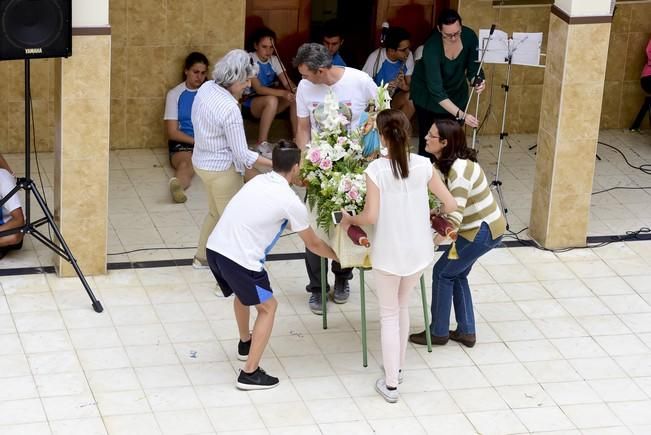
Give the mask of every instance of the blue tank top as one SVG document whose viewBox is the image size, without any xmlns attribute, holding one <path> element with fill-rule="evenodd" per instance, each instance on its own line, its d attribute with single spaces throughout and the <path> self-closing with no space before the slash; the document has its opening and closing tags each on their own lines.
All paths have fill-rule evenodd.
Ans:
<svg viewBox="0 0 651 435">
<path fill-rule="evenodd" d="M 193 124 L 192 126 L 191 115 L 192 107 L 194 99 L 197 93 L 198 92 L 186 90 L 181 93 L 178 99 L 178 116 L 179 130 L 188 135 L 194 138 Z"/>
<path fill-rule="evenodd" d="M 345 67 L 347 66 L 343 59 L 338 52 L 334 54 L 332 60 L 332 64 L 336 66 L 341 66 Z"/>
<path fill-rule="evenodd" d="M 264 63 L 258 61 L 259 71 L 257 77 L 260 82 L 262 86 L 271 87 L 276 80 L 277 76 L 270 62 Z"/>
<path fill-rule="evenodd" d="M 374 78 L 375 83 L 379 86 L 381 82 L 387 83 L 396 79 L 400 72 L 406 75 L 407 69 L 405 63 L 400 61 L 392 62 L 387 59 L 383 63 L 381 67 Z"/>
</svg>

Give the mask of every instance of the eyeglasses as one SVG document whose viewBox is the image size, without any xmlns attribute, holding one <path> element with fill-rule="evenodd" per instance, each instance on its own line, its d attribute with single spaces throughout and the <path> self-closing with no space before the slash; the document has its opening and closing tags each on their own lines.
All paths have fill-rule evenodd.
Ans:
<svg viewBox="0 0 651 435">
<path fill-rule="evenodd" d="M 425 138 L 426 140 L 431 139 L 437 138 L 438 139 L 441 137 L 439 136 L 432 135 L 429 131 L 425 136 Z"/>
<path fill-rule="evenodd" d="M 454 39 L 460 36 L 461 32 L 462 31 L 458 31 L 456 32 L 451 34 L 443 32 L 441 32 L 444 39 Z"/>
</svg>

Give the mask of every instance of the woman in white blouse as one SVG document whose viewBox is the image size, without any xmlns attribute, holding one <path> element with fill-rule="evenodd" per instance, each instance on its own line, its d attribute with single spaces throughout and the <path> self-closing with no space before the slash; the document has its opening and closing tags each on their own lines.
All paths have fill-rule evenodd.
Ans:
<svg viewBox="0 0 651 435">
<path fill-rule="evenodd" d="M 209 204 L 209 212 L 202 225 L 197 252 L 192 265 L 197 268 L 208 267 L 206 257 L 206 242 L 229 201 L 243 185 L 243 173 L 255 166 L 271 168 L 271 161 L 248 149 L 241 112 L 238 102 L 244 90 L 251 85 L 250 79 L 257 74 L 257 67 L 253 64 L 249 55 L 244 50 L 236 49 L 229 52 L 214 65 L 213 72 L 213 80 L 205 82 L 197 92 L 192 108 L 192 121 L 194 128 L 195 142 L 192 160 L 195 172 L 202 179 L 207 192 Z"/>
<path fill-rule="evenodd" d="M 382 353 L 385 376 L 376 381 L 376 391 L 389 402 L 396 402 L 398 398 L 397 386 L 401 379 L 400 371 L 404 365 L 409 326 L 409 293 L 416 284 L 424 269 L 434 260 L 433 234 L 430 226 L 428 189 L 443 202 L 442 210 L 447 213 L 456 209 L 456 202 L 427 158 L 409 152 L 409 121 L 402 111 L 390 109 L 378 113 L 377 124 L 382 146 L 387 148 L 386 155 L 370 163 L 365 171 L 367 190 L 364 209 L 358 216 L 351 216 L 344 212 L 342 226 L 375 224 L 374 232 L 371 236 L 371 258 L 380 312 Z"/>
</svg>

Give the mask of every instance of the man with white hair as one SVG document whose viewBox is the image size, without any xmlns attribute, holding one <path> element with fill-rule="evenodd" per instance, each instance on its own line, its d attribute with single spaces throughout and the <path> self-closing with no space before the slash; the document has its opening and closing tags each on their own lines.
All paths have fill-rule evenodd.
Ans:
<svg viewBox="0 0 651 435">
<path fill-rule="evenodd" d="M 191 117 L 194 128 L 195 142 L 192 158 L 193 168 L 205 185 L 208 198 L 209 212 L 203 223 L 200 234 L 198 247 L 193 263 L 194 268 L 207 268 L 206 247 L 207 240 L 231 198 L 243 187 L 243 174 L 255 165 L 271 168 L 270 160 L 248 149 L 241 113 L 238 102 L 246 88 L 251 85 L 251 79 L 257 72 L 257 67 L 252 61 L 248 53 L 243 50 L 236 49 L 229 52 L 214 65 L 213 72 L 213 79 L 204 83 L 199 89 L 193 103 Z"/>
</svg>

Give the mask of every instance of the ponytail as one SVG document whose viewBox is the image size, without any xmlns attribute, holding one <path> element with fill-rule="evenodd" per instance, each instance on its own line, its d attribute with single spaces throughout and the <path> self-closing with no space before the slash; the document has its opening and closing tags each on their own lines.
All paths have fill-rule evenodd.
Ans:
<svg viewBox="0 0 651 435">
<path fill-rule="evenodd" d="M 409 173 L 409 148 L 410 126 L 408 119 L 402 111 L 394 109 L 387 109 L 380 112 L 377 117 L 377 122 L 378 130 L 384 140 L 385 144 L 388 149 L 388 154 L 393 175 L 398 179 L 403 179 L 408 177 Z"/>
</svg>

